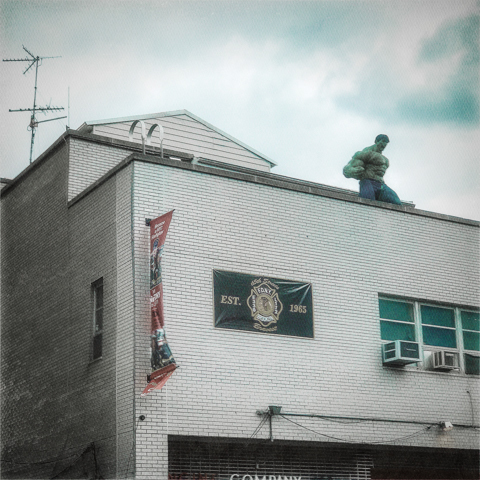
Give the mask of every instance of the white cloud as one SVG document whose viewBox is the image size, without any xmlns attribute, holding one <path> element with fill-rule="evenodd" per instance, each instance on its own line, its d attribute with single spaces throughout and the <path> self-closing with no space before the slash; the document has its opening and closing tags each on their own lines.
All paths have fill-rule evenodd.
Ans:
<svg viewBox="0 0 480 480">
<path fill-rule="evenodd" d="M 249 9 L 237 4 L 203 2 L 195 5 L 176 2 L 130 5 L 124 2 L 114 10 L 92 3 L 84 4 L 72 18 L 73 3 L 69 3 L 57 12 L 44 10 L 42 26 L 56 21 L 55 33 L 49 38 L 36 26 L 31 8 L 17 9 L 8 29 L 6 57 L 22 55 L 21 42 L 30 42 L 43 54 L 61 54 L 63 58 L 44 63 L 39 73 L 39 100 L 67 107 L 67 87 L 71 93 L 71 126 L 78 127 L 83 121 L 150 113 L 185 108 L 279 162 L 276 173 L 357 190 L 357 181 L 343 178 L 342 169 L 354 152 L 370 144 L 378 133 L 387 133 L 392 140 L 386 152 L 392 164 L 386 176 L 387 182 L 403 199 L 412 200 L 421 208 L 475 218 L 480 216 L 471 208 L 478 188 L 470 179 L 478 177 L 476 127 L 439 127 L 427 122 L 417 126 L 409 119 L 399 122 L 396 103 L 402 95 L 423 89 L 433 96 L 459 67 L 460 54 L 428 63 L 418 61 L 423 42 L 435 35 L 444 22 L 463 17 L 473 10 L 474 2 L 384 2 L 382 10 L 365 1 L 347 9 L 344 2 L 299 2 L 296 8 L 289 1 L 266 19 L 265 12 L 272 14 L 271 4 L 252 2 Z M 28 114 L 2 114 L 0 147 L 4 155 L 1 176 L 13 177 L 28 164 L 30 133 L 26 130 Z M 4 64 L 2 74 L 2 109 L 30 106 L 33 96 L 32 76 L 23 76 L 18 66 Z M 36 154 L 40 153 L 64 131 L 65 122 L 43 123 L 37 131 Z"/>
</svg>

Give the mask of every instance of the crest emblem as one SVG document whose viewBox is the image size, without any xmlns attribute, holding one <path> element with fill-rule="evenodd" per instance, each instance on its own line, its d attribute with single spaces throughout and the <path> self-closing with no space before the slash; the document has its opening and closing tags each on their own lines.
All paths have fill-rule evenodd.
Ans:
<svg viewBox="0 0 480 480">
<path fill-rule="evenodd" d="M 269 280 L 260 278 L 252 281 L 252 286 L 251 293 L 247 300 L 247 304 L 256 323 L 253 325 L 256 329 L 267 332 L 273 332 L 277 330 L 276 324 L 283 309 L 283 305 L 278 296 L 278 286 Z"/>
</svg>

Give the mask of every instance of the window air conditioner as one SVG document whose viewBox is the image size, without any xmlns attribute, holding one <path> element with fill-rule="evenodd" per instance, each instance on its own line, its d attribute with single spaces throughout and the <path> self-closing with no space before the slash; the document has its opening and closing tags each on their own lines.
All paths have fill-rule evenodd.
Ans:
<svg viewBox="0 0 480 480">
<path fill-rule="evenodd" d="M 388 343 L 382 345 L 383 364 L 397 366 L 402 366 L 407 364 L 419 362 L 420 360 L 420 353 L 419 344 L 415 342 L 396 340 L 396 341 Z"/>
<path fill-rule="evenodd" d="M 459 369 L 459 364 L 458 353 L 446 351 L 436 351 L 432 353 L 433 363 L 433 369 L 438 370 L 455 370 Z"/>
</svg>

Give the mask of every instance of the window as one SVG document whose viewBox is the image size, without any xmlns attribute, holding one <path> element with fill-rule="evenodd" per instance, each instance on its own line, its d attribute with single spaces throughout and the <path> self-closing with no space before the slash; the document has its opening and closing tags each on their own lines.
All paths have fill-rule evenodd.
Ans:
<svg viewBox="0 0 480 480">
<path fill-rule="evenodd" d="M 464 354 L 465 372 L 468 374 L 473 374 L 480 375 L 480 356 L 474 354 L 474 352 L 480 351 L 480 316 L 478 312 L 462 310 L 461 313 L 463 344 L 465 352 Z"/>
<path fill-rule="evenodd" d="M 379 306 L 381 322 L 381 338 L 384 340 L 398 340 L 415 341 L 415 330 L 413 308 L 413 304 L 404 302 L 395 301 L 384 299 L 379 299 Z"/>
<path fill-rule="evenodd" d="M 454 310 L 450 309 L 425 305 L 421 305 L 421 314 L 423 341 L 424 344 L 433 346 L 453 348 L 457 348 Z"/>
<path fill-rule="evenodd" d="M 93 340 L 92 359 L 95 360 L 102 357 L 103 317 L 103 277 L 92 284 L 93 300 Z"/>
<path fill-rule="evenodd" d="M 431 370 L 434 352 L 446 351 L 451 358 L 453 353 L 459 359 L 458 366 L 462 373 L 480 375 L 480 320 L 478 311 L 468 310 L 459 307 L 432 305 L 418 301 L 411 301 L 380 297 L 379 302 L 380 332 L 382 340 L 387 341 L 401 340 L 419 342 L 423 360 L 419 367 Z"/>
</svg>

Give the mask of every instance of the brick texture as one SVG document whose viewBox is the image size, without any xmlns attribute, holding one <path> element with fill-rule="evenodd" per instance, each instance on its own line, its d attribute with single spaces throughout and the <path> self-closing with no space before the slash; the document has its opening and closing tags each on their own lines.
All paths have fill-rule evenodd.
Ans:
<svg viewBox="0 0 480 480">
<path fill-rule="evenodd" d="M 73 344 L 67 330 L 62 328 L 69 316 L 68 226 L 66 205 L 67 165 L 66 146 L 53 156 L 50 161 L 34 171 L 22 182 L 2 198 L 2 321 L 1 326 L 2 360 L 2 475 L 26 479 L 29 474 L 50 475 L 57 467 L 56 463 L 37 463 L 51 460 L 53 451 L 60 457 L 72 453 L 63 449 L 72 439 L 65 424 L 76 415 L 70 400 L 79 386 L 72 378 L 75 374 L 71 358 Z"/>
<path fill-rule="evenodd" d="M 67 203 L 124 159 L 129 150 L 72 137 L 2 195 L 2 476 L 8 478 L 77 478 L 95 468 L 105 478 L 167 479 L 168 469 L 168 438 L 183 436 L 248 440 L 261 421 L 255 411 L 279 404 L 284 412 L 383 418 L 433 423 L 478 424 L 478 413 L 471 407 L 479 402 L 479 378 L 458 373 L 438 373 L 411 368 L 395 369 L 381 366 L 378 294 L 395 295 L 454 305 L 479 307 L 479 226 L 400 211 L 283 188 L 286 181 L 266 185 L 243 176 L 214 175 L 218 170 L 148 163 L 147 159 L 130 162 L 78 201 Z M 313 283 L 315 339 L 294 338 L 213 328 L 213 268 Z M 316 434 L 277 416 L 272 419 L 274 440 L 319 442 L 323 445 L 375 443 L 416 448 L 477 449 L 479 430 L 459 427 L 445 433 L 435 427 L 425 431 L 421 425 L 380 422 L 337 423 L 304 417 L 293 419 Z M 166 242 L 163 263 L 166 330 L 171 349 L 180 367 L 162 390 L 140 398 L 150 366 L 149 243 L 145 218 L 153 218 L 175 209 Z M 104 278 L 105 300 L 103 359 L 91 362 L 93 324 L 91 283 Z M 268 423 L 257 433 L 256 438 L 269 439 Z"/>
<path fill-rule="evenodd" d="M 167 435 L 249 438 L 261 419 L 254 413 L 271 405 L 281 405 L 286 412 L 347 416 L 358 416 L 432 422 L 448 419 L 454 423 L 471 424 L 472 412 L 467 389 L 478 399 L 478 377 L 382 367 L 380 351 L 378 293 L 402 295 L 426 300 L 473 306 L 478 304 L 478 242 L 478 228 L 475 227 L 229 179 L 145 163 L 135 164 L 134 207 L 136 311 L 136 395 L 144 388 L 144 372 L 148 370 L 148 232 L 143 220 L 176 209 L 166 243 L 163 264 L 166 330 L 174 356 L 181 367 L 163 390 L 136 402 L 137 414 L 147 414 L 143 440 L 137 442 L 138 478 L 151 478 L 163 464 L 158 443 Z M 213 268 L 311 282 L 313 286 L 315 340 L 215 329 L 213 325 L 212 276 Z M 456 428 L 447 435 L 434 428 L 424 432 L 420 425 L 380 423 L 341 424 L 306 418 L 294 420 L 324 435 L 316 435 L 276 416 L 273 427 L 275 439 L 331 442 L 333 436 L 351 442 L 387 442 L 405 436 L 394 445 L 472 449 L 478 445 L 478 430 Z M 257 435 L 268 439 L 267 424 Z"/>
<path fill-rule="evenodd" d="M 124 378 L 123 369 L 132 370 L 133 360 L 130 352 L 130 367 L 117 360 L 117 344 L 124 348 L 125 343 L 117 339 L 123 332 L 117 332 L 117 294 L 127 289 L 132 292 L 132 270 L 128 268 L 117 289 L 117 261 L 121 272 L 132 258 L 130 240 L 127 249 L 123 249 L 124 229 L 130 230 L 129 223 L 122 220 L 123 211 L 117 212 L 117 180 L 122 193 L 130 190 L 130 182 L 122 182 L 121 176 L 112 178 L 82 201 L 67 209 L 67 149 L 65 145 L 2 198 L 2 233 L 2 260 L 2 478 L 78 478 L 86 473 L 113 479 L 117 474 L 117 439 L 121 458 L 125 457 L 126 441 L 132 451 L 133 418 L 132 389 L 121 386 L 117 397 L 117 374 Z M 103 358 L 92 362 L 93 313 L 91 283 L 100 278 L 104 280 L 104 309 Z M 131 318 L 132 304 L 125 295 L 122 305 Z M 87 450 L 93 442 L 96 449 Z M 124 197 L 129 204 L 129 194 Z M 117 248 L 126 255 L 118 254 Z"/>
<path fill-rule="evenodd" d="M 125 149 L 113 147 L 109 145 L 104 145 L 75 138 L 70 139 L 69 166 L 69 171 L 68 200 L 72 199 L 90 185 L 101 177 L 122 160 L 128 156 L 131 152 Z"/>
</svg>

